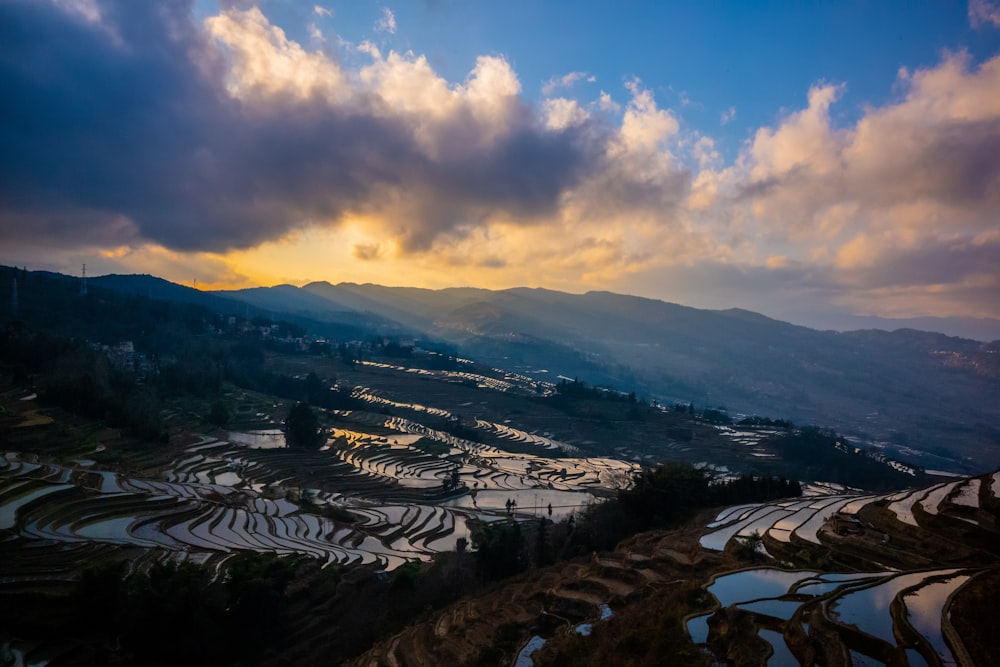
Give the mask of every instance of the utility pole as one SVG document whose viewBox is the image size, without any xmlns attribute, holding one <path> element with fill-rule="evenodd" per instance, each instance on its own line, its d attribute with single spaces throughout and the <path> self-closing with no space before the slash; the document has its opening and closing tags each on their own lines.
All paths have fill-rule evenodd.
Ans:
<svg viewBox="0 0 1000 667">
<path fill-rule="evenodd" d="M 16 319 L 18 314 L 19 304 L 18 289 L 16 275 L 13 279 L 12 287 L 11 306 L 11 315 L 12 319 Z"/>
</svg>

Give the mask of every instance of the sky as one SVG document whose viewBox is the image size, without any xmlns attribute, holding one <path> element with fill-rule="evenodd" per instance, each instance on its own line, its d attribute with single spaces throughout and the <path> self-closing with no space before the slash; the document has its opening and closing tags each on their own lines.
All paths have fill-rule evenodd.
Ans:
<svg viewBox="0 0 1000 667">
<path fill-rule="evenodd" d="M 461 2 L 454 0 L 404 2 L 261 0 L 0 0 L 0 263 L 74 274 L 147 273 L 206 289 L 326 281 L 416 286 L 543 287 L 574 292 L 609 290 L 708 308 L 741 307 L 797 322 L 854 315 L 1000 318 L 1000 3 L 987 0 L 920 2 Z"/>
</svg>

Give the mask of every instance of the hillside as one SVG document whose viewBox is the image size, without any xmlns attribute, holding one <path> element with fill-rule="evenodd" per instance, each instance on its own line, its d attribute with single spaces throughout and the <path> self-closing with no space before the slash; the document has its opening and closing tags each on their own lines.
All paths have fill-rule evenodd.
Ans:
<svg viewBox="0 0 1000 667">
<path fill-rule="evenodd" d="M 207 293 L 148 276 L 111 276 L 90 279 L 90 285 L 136 296 L 200 305 L 222 313 L 285 319 L 309 331 L 338 340 L 386 336 L 444 342 L 466 356 L 549 383 L 562 376 L 608 386 L 667 404 L 692 403 L 700 409 L 723 407 L 733 414 L 761 414 L 832 427 L 864 443 L 873 443 L 930 468 L 974 473 L 1000 463 L 1000 345 L 912 330 L 819 331 L 778 321 L 744 310 L 702 310 L 654 300 L 600 292 L 577 295 L 547 290 L 522 288 L 498 291 L 469 288 L 437 290 L 323 283 Z M 31 305 L 24 297 L 22 309 Z"/>
<path fill-rule="evenodd" d="M 894 664 L 918 654 L 929 664 L 946 664 L 947 650 L 983 664 L 991 635 L 970 609 L 988 604 L 996 582 L 997 478 L 948 479 L 874 449 L 858 448 L 836 432 L 762 417 L 734 422 L 723 413 L 684 405 L 658 406 L 633 395 L 573 381 L 545 382 L 546 374 L 518 373 L 386 337 L 328 340 L 246 303 L 226 301 L 226 310 L 93 284 L 84 296 L 75 280 L 17 270 L 22 306 L 0 328 L 0 640 L 14 660 L 60 664 L 343 664 L 508 664 L 536 649 L 535 664 L 662 664 L 663 654 L 692 665 L 707 660 L 698 643 L 719 656 L 740 655 L 739 664 L 762 664 L 769 651 L 789 651 L 805 663 L 846 664 L 836 656 L 858 654 Z M 764 579 L 789 582 L 763 597 L 744 586 L 733 610 L 719 588 L 748 564 Z M 893 605 L 858 625 L 840 611 L 868 589 L 885 591 Z M 955 592 L 954 606 L 941 604 L 911 623 L 901 613 L 911 593 Z M 522 313 L 519 326 L 542 326 L 540 311 L 519 304 L 517 292 L 506 296 Z M 862 534 L 839 535 L 836 512 L 859 517 Z M 481 293 L 458 292 L 459 309 L 489 309 Z M 765 317 L 735 310 L 721 315 L 754 326 L 770 326 Z M 555 309 L 564 294 L 527 292 Z M 299 293 L 287 287 L 266 294 L 276 304 Z M 912 333 L 909 345 L 919 349 L 933 335 Z M 594 328 L 634 316 L 622 309 Z M 778 573 L 777 566 L 807 568 L 808 572 Z M 567 321 L 587 316 L 564 308 Z M 899 626 L 898 642 L 883 630 Z M 425 308 L 438 294 L 421 294 Z"/>
<path fill-rule="evenodd" d="M 346 307 L 399 323 L 402 327 L 457 344 L 463 353 L 491 364 L 546 379 L 561 375 L 610 385 L 664 402 L 692 402 L 700 406 L 724 406 L 732 412 L 767 414 L 831 426 L 865 440 L 886 442 L 891 446 L 944 456 L 948 460 L 926 457 L 928 467 L 942 466 L 971 472 L 1000 462 L 1000 359 L 996 345 L 915 330 L 819 331 L 774 320 L 745 310 L 707 311 L 654 300 L 600 292 L 577 295 L 538 289 L 483 290 L 479 289 L 429 290 L 368 285 L 313 283 L 299 290 L 331 301 L 333 309 Z M 292 299 L 287 312 L 297 311 Z"/>
</svg>

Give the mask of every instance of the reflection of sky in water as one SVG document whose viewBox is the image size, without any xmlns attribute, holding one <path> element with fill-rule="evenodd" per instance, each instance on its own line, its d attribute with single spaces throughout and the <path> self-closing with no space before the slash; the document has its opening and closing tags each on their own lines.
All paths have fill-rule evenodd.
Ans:
<svg viewBox="0 0 1000 667">
<path fill-rule="evenodd" d="M 552 518 L 556 520 L 567 517 L 583 508 L 595 498 L 592 494 L 581 491 L 564 491 L 545 489 L 493 489 L 489 490 L 478 490 L 475 495 L 469 494 L 448 500 L 440 505 L 467 509 L 498 510 L 506 510 L 506 500 L 511 499 L 517 502 L 515 510 L 517 514 L 530 514 L 548 517 L 548 505 L 551 504 L 553 508 Z"/>
<path fill-rule="evenodd" d="M 910 648 L 905 650 L 909 667 L 930 667 L 922 655 L 915 649 Z"/>
<path fill-rule="evenodd" d="M 518 654 L 515 663 L 515 667 L 532 667 L 534 663 L 531 657 L 533 653 L 542 647 L 546 643 L 544 639 L 536 635 L 531 638 Z"/>
<path fill-rule="evenodd" d="M 687 625 L 687 630 L 692 639 L 695 644 L 702 644 L 706 643 L 709 630 L 707 623 L 708 618 L 713 614 L 711 613 L 706 614 L 694 617 L 688 620 Z"/>
<path fill-rule="evenodd" d="M 49 485 L 38 488 L 28 493 L 14 498 L 0 507 L 0 529 L 6 529 L 13 528 L 16 524 L 16 515 L 19 508 L 47 494 L 74 487 L 70 484 L 63 484 L 61 485 Z"/>
<path fill-rule="evenodd" d="M 920 502 L 922 508 L 929 514 L 938 514 L 938 508 L 941 503 L 961 481 L 956 481 L 934 489 L 928 493 L 924 500 Z"/>
<path fill-rule="evenodd" d="M 918 584 L 928 577 L 937 574 L 948 574 L 956 570 L 914 573 L 897 576 L 882 584 L 838 597 L 830 608 L 833 617 L 843 623 L 853 625 L 865 632 L 881 639 L 892 645 L 896 644 L 893 634 L 893 622 L 889 610 L 889 606 L 894 598 L 904 589 Z"/>
<path fill-rule="evenodd" d="M 849 653 L 850 663 L 852 667 L 886 667 L 884 663 L 876 659 L 852 650 Z"/>
<path fill-rule="evenodd" d="M 757 508 L 761 506 L 758 502 L 753 504 L 740 505 L 728 508 L 719 513 L 714 521 L 706 526 L 709 528 L 715 528 L 735 519 L 746 512 L 746 510 Z"/>
<path fill-rule="evenodd" d="M 879 576 L 890 574 L 885 572 L 864 572 L 860 573 L 833 573 L 823 574 L 816 578 L 826 581 L 833 581 L 840 582 Z"/>
<path fill-rule="evenodd" d="M 231 471 L 218 474 L 215 477 L 214 483 L 225 486 L 234 486 L 240 483 L 243 479 L 236 473 Z"/>
<path fill-rule="evenodd" d="M 816 596 L 832 592 L 838 588 L 853 581 L 855 586 L 863 585 L 867 582 L 861 580 L 874 580 L 890 573 L 850 573 L 822 575 L 815 580 L 804 582 L 792 591 L 795 593 Z"/>
<path fill-rule="evenodd" d="M 961 575 L 942 582 L 935 582 L 921 588 L 917 591 L 904 597 L 909 622 L 915 629 L 929 641 L 945 664 L 954 664 L 954 660 L 941 634 L 941 621 L 943 608 L 950 594 L 969 579 L 969 576 Z"/>
<path fill-rule="evenodd" d="M 967 482 L 960 490 L 959 494 L 952 501 L 954 504 L 972 507 L 979 507 L 979 503 L 980 479 L 972 479 Z"/>
<path fill-rule="evenodd" d="M 590 636 L 594 623 L 584 623 L 576 626 L 575 631 L 579 634 L 585 636 Z M 613 616 L 613 613 L 608 604 L 602 604 L 601 607 L 600 620 L 603 621 Z"/>
<path fill-rule="evenodd" d="M 774 515 L 773 519 L 776 520 L 788 514 L 784 509 L 770 506 L 764 506 L 754 511 L 739 521 L 726 527 L 701 537 L 700 542 L 701 546 L 711 550 L 722 551 L 730 539 L 748 525 L 765 516 Z"/>
<path fill-rule="evenodd" d="M 778 570 L 771 568 L 762 568 L 734 573 L 717 578 L 708 589 L 719 601 L 723 607 L 738 602 L 770 597 L 776 597 L 786 594 L 789 588 L 800 580 L 816 576 L 817 572 L 809 571 L 795 572 Z"/>
<path fill-rule="evenodd" d="M 785 620 L 790 619 L 797 609 L 801 606 L 802 602 L 769 599 L 771 600 L 762 600 L 752 603 L 740 604 L 739 608 L 757 613 L 764 614 Z"/>
<path fill-rule="evenodd" d="M 284 434 L 280 429 L 268 429 L 266 430 L 247 432 L 228 432 L 228 440 L 234 443 L 242 444 L 252 448 L 260 449 L 283 448 L 286 446 Z"/>
<path fill-rule="evenodd" d="M 800 663 L 796 660 L 784 640 L 783 635 L 778 632 L 761 628 L 758 632 L 759 636 L 770 644 L 773 648 L 773 653 L 768 659 L 767 663 L 768 667 L 798 667 Z"/>
</svg>

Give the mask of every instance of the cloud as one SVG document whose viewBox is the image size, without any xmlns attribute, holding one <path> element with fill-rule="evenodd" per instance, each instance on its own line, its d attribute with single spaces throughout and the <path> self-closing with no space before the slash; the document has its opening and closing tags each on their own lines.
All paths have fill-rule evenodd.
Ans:
<svg viewBox="0 0 1000 667">
<path fill-rule="evenodd" d="M 948 223 L 955 232 L 966 232 L 994 224 L 989 209 L 1000 203 L 1000 92 L 1000 56 L 973 68 L 967 53 L 948 54 L 937 67 L 911 72 L 901 70 L 899 79 L 906 92 L 903 99 L 880 108 L 869 108 L 853 127 L 837 128 L 832 125 L 829 110 L 843 92 L 843 86 L 820 84 L 810 90 L 808 107 L 787 116 L 777 128 L 760 128 L 732 174 L 740 182 L 758 217 L 768 217 L 782 233 L 808 232 L 833 206 L 856 205 L 855 222 L 898 231 L 907 230 L 922 234 Z M 846 230 L 835 226 L 827 230 L 832 237 Z"/>
<path fill-rule="evenodd" d="M 376 21 L 375 28 L 376 32 L 386 32 L 390 34 L 395 34 L 397 26 L 394 13 L 388 7 L 383 7 L 381 11 L 381 17 Z"/>
<path fill-rule="evenodd" d="M 861 109 L 858 121 L 838 126 L 836 111 L 850 83 L 816 81 L 801 106 L 753 132 L 735 159 L 724 159 L 716 139 L 692 130 L 638 78 L 592 97 L 569 90 L 591 76 L 577 71 L 550 81 L 550 93 L 538 104 L 527 99 L 512 64 L 502 55 L 482 55 L 459 80 L 446 80 L 424 55 L 331 39 L 303 45 L 290 37 L 259 8 L 231 6 L 197 24 L 186 1 L 156 3 L 11 0 L 0 5 L 0 176 L 0 259 L 61 257 L 75 267 L 82 251 L 124 267 L 175 267 L 177 277 L 206 283 L 248 280 L 258 266 L 280 256 L 284 269 L 270 269 L 267 276 L 312 279 L 336 265 L 343 279 L 392 275 L 426 284 L 540 285 L 568 289 L 618 289 L 710 305 L 791 303 L 794 298 L 892 314 L 1000 314 L 1000 252 L 995 215 L 1000 203 L 1000 56 L 976 64 L 966 52 L 944 54 L 935 66 L 899 72 L 891 102 Z"/>
<path fill-rule="evenodd" d="M 101 13 L 100 8 L 96 0 L 53 0 L 55 4 L 69 13 L 77 15 L 89 22 L 98 24 L 101 20 Z"/>
<path fill-rule="evenodd" d="M 318 16 L 329 17 L 333 17 L 333 11 L 328 8 L 324 7 L 320 5 L 314 5 L 313 10 L 314 14 Z"/>
<path fill-rule="evenodd" d="M 736 117 L 736 109 L 734 106 L 730 106 L 727 110 L 723 111 L 720 115 L 720 124 L 724 126 L 733 121 Z"/>
<path fill-rule="evenodd" d="M 543 95 L 550 96 L 560 89 L 572 88 L 578 81 L 596 82 L 596 77 L 585 72 L 581 71 L 574 71 L 559 77 L 554 77 L 546 82 L 542 88 Z"/>
<path fill-rule="evenodd" d="M 608 112 L 616 112 L 620 111 L 620 105 L 612 99 L 611 95 L 605 91 L 601 90 L 599 96 L 598 105 L 601 110 Z"/>
<path fill-rule="evenodd" d="M 587 111 L 575 100 L 563 98 L 546 99 L 543 104 L 546 127 L 553 130 L 562 130 L 585 123 L 590 117 Z"/>
<path fill-rule="evenodd" d="M 978 29 L 985 27 L 989 27 L 1000 28 L 1000 6 L 988 0 L 969 0 L 968 11 L 968 16 L 971 27 Z"/>
<path fill-rule="evenodd" d="M 714 198 L 711 205 L 728 212 L 736 224 L 754 230 L 768 245 L 784 244 L 801 259 L 823 263 L 831 268 L 829 279 L 857 291 L 876 290 L 887 300 L 907 301 L 917 309 L 933 303 L 941 310 L 972 314 L 997 313 L 996 305 L 980 313 L 971 312 L 969 303 L 983 304 L 981 298 L 949 303 L 965 284 L 982 291 L 988 284 L 1000 295 L 1000 247 L 993 235 L 1000 198 L 1000 56 L 974 66 L 968 53 L 949 53 L 934 67 L 898 73 L 899 98 L 881 107 L 868 107 L 853 126 L 835 127 L 830 110 L 844 92 L 844 85 L 819 83 L 810 88 L 807 106 L 784 117 L 777 126 L 760 128 L 732 167 L 700 174 L 698 178 L 732 195 Z"/>
<path fill-rule="evenodd" d="M 345 77 L 339 66 L 320 51 L 306 51 L 300 44 L 287 38 L 283 30 L 270 24 L 259 8 L 254 7 L 246 11 L 231 10 L 207 19 L 205 23 L 208 33 L 226 48 L 230 69 L 227 79 L 227 88 L 231 96 L 238 98 L 289 98 L 303 101 L 320 96 L 332 102 L 349 94 Z"/>
<path fill-rule="evenodd" d="M 503 57 L 481 57 L 464 82 L 452 85 L 435 74 L 423 58 L 391 54 L 352 74 L 324 52 L 307 50 L 269 22 L 259 9 L 228 9 L 196 26 L 185 3 L 104 3 L 102 20 L 122 35 L 119 47 L 105 33 L 50 4 L 17 2 L 0 5 L 0 34 L 5 52 L 19 55 L 0 60 L 0 85 L 18 95 L 4 107 L 0 141 L 5 148 L 0 169 L 0 238 L 7 244 L 30 236 L 65 243 L 78 236 L 109 244 L 156 243 L 175 250 L 223 250 L 249 247 L 312 225 L 337 225 L 346 215 L 367 215 L 409 251 L 428 247 L 437 236 L 477 225 L 497 214 L 531 221 L 554 210 L 563 191 L 578 180 L 593 150 L 573 129 L 553 133 L 520 97 L 520 83 Z"/>
<path fill-rule="evenodd" d="M 627 151 L 640 151 L 655 152 L 662 142 L 678 131 L 679 123 L 669 111 L 658 108 L 651 91 L 642 87 L 639 79 L 634 79 L 626 85 L 633 97 L 627 106 L 620 133 L 621 139 Z"/>
<path fill-rule="evenodd" d="M 371 261 L 379 258 L 384 255 L 384 250 L 380 244 L 374 243 L 366 243 L 364 244 L 356 244 L 354 247 L 354 256 L 364 261 Z"/>
</svg>

